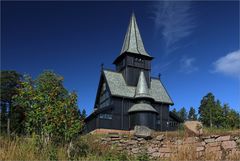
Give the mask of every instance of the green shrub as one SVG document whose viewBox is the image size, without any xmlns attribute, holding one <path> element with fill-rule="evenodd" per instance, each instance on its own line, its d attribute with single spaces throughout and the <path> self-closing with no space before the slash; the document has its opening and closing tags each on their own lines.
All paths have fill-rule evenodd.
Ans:
<svg viewBox="0 0 240 161">
<path fill-rule="evenodd" d="M 88 143 L 83 139 L 79 138 L 80 139 L 75 140 L 72 142 L 72 146 L 70 147 L 69 148 L 69 152 L 70 158 L 68 159 L 72 159 L 74 160 L 78 159 L 82 157 L 86 157 L 90 150 Z"/>
<path fill-rule="evenodd" d="M 150 160 L 149 155 L 145 152 L 143 153 L 141 153 L 141 154 L 137 156 L 137 160 L 140 161 L 149 161 Z"/>
<path fill-rule="evenodd" d="M 52 161 L 57 161 L 58 160 L 57 153 L 57 147 L 51 146 L 49 150 L 49 160 Z"/>
</svg>

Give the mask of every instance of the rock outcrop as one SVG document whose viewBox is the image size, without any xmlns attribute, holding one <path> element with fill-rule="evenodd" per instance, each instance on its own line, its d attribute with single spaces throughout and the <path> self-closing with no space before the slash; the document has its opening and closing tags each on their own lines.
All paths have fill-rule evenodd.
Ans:
<svg viewBox="0 0 240 161">
<path fill-rule="evenodd" d="M 143 138 L 150 139 L 152 134 L 152 130 L 145 126 L 135 126 L 134 129 L 134 136 L 141 138 Z"/>
<path fill-rule="evenodd" d="M 187 132 L 188 136 L 201 136 L 203 133 L 203 127 L 201 122 L 197 121 L 186 121 L 184 124 L 185 131 Z"/>
</svg>

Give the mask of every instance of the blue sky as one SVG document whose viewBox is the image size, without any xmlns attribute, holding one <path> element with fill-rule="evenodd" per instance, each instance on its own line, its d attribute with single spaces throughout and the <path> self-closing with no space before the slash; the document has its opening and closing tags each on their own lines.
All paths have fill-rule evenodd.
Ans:
<svg viewBox="0 0 240 161">
<path fill-rule="evenodd" d="M 104 63 L 105 68 L 114 68 L 112 61 L 119 55 L 131 14 L 134 10 L 145 47 L 148 53 L 155 58 L 152 62 L 152 76 L 156 76 L 161 73 L 161 78 L 175 104 L 172 108 L 178 108 L 185 106 L 188 110 L 190 106 L 199 107 L 201 98 L 210 91 L 223 103 L 227 103 L 240 112 L 240 62 L 239 39 L 239 1 L 226 2 L 222 1 L 214 2 L 201 1 L 175 2 L 159 1 L 161 2 L 1 2 L 1 70 L 15 70 L 21 73 L 30 73 L 34 78 L 41 72 L 48 69 L 52 70 L 64 77 L 64 83 L 67 89 L 77 91 L 79 108 L 86 108 L 88 115 L 92 111 L 100 74 L 100 64 Z"/>
</svg>

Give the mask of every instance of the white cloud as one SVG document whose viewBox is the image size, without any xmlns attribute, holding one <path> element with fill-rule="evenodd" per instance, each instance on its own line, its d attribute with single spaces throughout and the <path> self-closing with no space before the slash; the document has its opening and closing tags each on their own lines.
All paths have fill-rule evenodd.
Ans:
<svg viewBox="0 0 240 161">
<path fill-rule="evenodd" d="M 226 55 L 220 58 L 215 62 L 213 63 L 215 68 L 215 72 L 223 73 L 223 74 L 239 77 L 240 79 L 240 50 L 239 50 L 229 53 Z"/>
<path fill-rule="evenodd" d="M 155 25 L 157 31 L 161 31 L 161 33 L 165 42 L 166 46 L 166 53 L 168 54 L 182 47 L 176 44 L 184 38 L 185 38 L 192 34 L 193 30 L 195 27 L 194 18 L 191 12 L 191 2 L 187 2 L 167 1 L 162 1 L 160 2 L 154 6 L 153 13 L 153 18 L 155 22 L 156 27 Z"/>
<path fill-rule="evenodd" d="M 198 66 L 197 68 L 194 64 L 196 59 L 191 57 L 188 57 L 184 56 L 184 58 L 183 56 L 181 60 L 180 58 L 180 72 L 182 72 L 188 74 L 189 74 L 198 70 Z"/>
</svg>

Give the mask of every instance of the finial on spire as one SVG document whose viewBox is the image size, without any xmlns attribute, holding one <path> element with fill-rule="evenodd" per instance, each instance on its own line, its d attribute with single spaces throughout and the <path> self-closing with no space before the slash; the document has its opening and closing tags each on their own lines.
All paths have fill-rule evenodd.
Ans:
<svg viewBox="0 0 240 161">
<path fill-rule="evenodd" d="M 103 71 L 104 67 L 104 63 L 101 63 L 101 71 Z"/>
<path fill-rule="evenodd" d="M 134 10 L 133 8 L 131 17 L 133 17 L 134 16 L 135 18 Z"/>
</svg>

